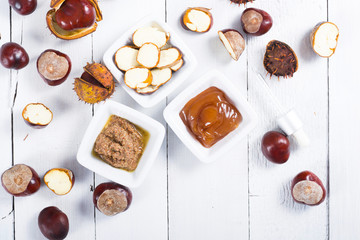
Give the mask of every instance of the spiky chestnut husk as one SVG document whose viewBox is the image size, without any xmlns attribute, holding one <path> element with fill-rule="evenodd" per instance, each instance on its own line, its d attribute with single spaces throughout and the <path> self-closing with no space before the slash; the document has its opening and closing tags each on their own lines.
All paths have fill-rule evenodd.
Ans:
<svg viewBox="0 0 360 240">
<path fill-rule="evenodd" d="M 275 40 L 271 40 L 267 45 L 263 63 L 265 68 L 270 75 L 270 78 L 273 74 L 278 77 L 293 77 L 293 74 L 297 71 L 298 67 L 298 60 L 296 55 L 292 48 L 286 44 L 282 42 Z"/>
<path fill-rule="evenodd" d="M 84 102 L 92 104 L 97 103 L 103 101 L 107 99 L 114 93 L 115 83 L 112 75 L 108 69 L 103 65 L 99 63 L 88 63 L 84 68 L 84 72 L 80 78 L 76 78 L 74 84 L 74 90 L 77 94 L 80 100 L 84 101 Z"/>
<path fill-rule="evenodd" d="M 246 6 L 246 3 L 255 1 L 253 0 L 229 0 L 232 2 L 240 5 L 241 4 L 245 4 Z"/>
</svg>

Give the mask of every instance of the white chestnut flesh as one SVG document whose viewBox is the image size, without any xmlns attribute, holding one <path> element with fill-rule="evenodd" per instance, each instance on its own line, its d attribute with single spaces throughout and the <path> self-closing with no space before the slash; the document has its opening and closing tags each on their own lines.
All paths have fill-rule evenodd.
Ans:
<svg viewBox="0 0 360 240">
<path fill-rule="evenodd" d="M 17 197 L 22 196 L 27 196 L 32 194 L 38 191 L 40 187 L 40 179 L 38 175 L 35 170 L 28 166 L 23 164 L 17 164 L 3 173 L 1 177 L 2 185 L 6 191 L 12 195 Z"/>
<path fill-rule="evenodd" d="M 160 58 L 160 51 L 158 47 L 155 44 L 151 43 L 146 43 L 139 49 L 137 57 L 137 62 L 141 65 L 147 68 L 152 68 L 156 67 L 159 62 Z"/>
<path fill-rule="evenodd" d="M 52 121 L 53 115 L 49 108 L 47 108 L 44 104 L 40 103 L 31 103 L 27 105 L 26 105 L 22 113 L 23 119 L 29 124 L 33 126 L 46 126 Z"/>
<path fill-rule="evenodd" d="M 99 211 L 108 216 L 113 216 L 119 213 L 126 211 L 129 207 L 132 201 L 132 194 L 129 188 L 119 184 L 111 182 L 106 182 L 108 183 L 103 183 L 97 186 L 94 191 L 93 196 L 93 202 L 95 206 Z"/>
<path fill-rule="evenodd" d="M 337 46 L 339 34 L 339 30 L 337 26 L 333 23 L 329 22 L 326 22 L 316 25 L 311 34 L 311 42 L 313 50 L 320 56 L 323 57 L 328 58 L 332 56 L 335 52 Z"/>
<path fill-rule="evenodd" d="M 209 31 L 213 23 L 213 20 L 212 15 L 209 10 L 210 9 L 199 7 L 195 8 L 188 8 L 183 15 L 182 20 L 182 26 L 187 30 L 189 30 L 195 32 L 203 33 Z"/>
<path fill-rule="evenodd" d="M 70 170 L 62 168 L 56 168 L 48 171 L 44 176 L 44 181 L 48 188 L 58 195 L 64 195 L 68 193 L 69 193 L 73 186 L 75 178 L 73 172 Z"/>
<path fill-rule="evenodd" d="M 228 29 L 230 30 L 226 30 L 220 31 L 218 33 L 219 37 L 224 46 L 232 58 L 236 61 L 237 61 L 243 52 L 245 48 L 245 40 L 241 34 L 236 30 L 232 29 Z"/>
<path fill-rule="evenodd" d="M 115 58 L 115 63 L 120 70 L 125 71 L 126 71 L 132 68 L 138 67 L 141 65 L 137 62 L 137 58 L 138 52 L 139 50 L 133 47 L 129 46 L 125 46 L 121 48 L 115 53 L 115 55 L 114 60 Z"/>
<path fill-rule="evenodd" d="M 133 42 L 137 47 L 141 47 L 143 44 L 148 43 L 152 43 L 156 45 L 159 49 L 166 45 L 167 42 L 169 38 L 169 35 L 165 32 L 155 27 L 144 27 L 136 30 L 133 35 Z"/>
</svg>

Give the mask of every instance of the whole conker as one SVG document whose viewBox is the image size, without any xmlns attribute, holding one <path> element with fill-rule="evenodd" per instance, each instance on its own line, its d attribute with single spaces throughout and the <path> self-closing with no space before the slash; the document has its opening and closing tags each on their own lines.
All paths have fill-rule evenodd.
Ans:
<svg viewBox="0 0 360 240">
<path fill-rule="evenodd" d="M 266 12 L 260 9 L 254 8 L 247 8 L 243 13 L 241 17 L 241 24 L 244 31 L 246 33 L 250 35 L 259 36 L 264 34 L 268 32 L 272 26 L 273 21 L 272 20 L 271 16 Z"/>
<path fill-rule="evenodd" d="M 290 153 L 290 143 L 287 137 L 283 134 L 279 132 L 274 131 L 270 131 L 265 134 L 262 139 L 261 146 L 262 151 L 265 157 L 270 161 L 274 163 L 280 164 L 284 163 L 289 159 Z"/>
<path fill-rule="evenodd" d="M 9 4 L 18 14 L 23 15 L 28 15 L 34 12 L 37 6 L 37 0 L 9 0 Z"/>
<path fill-rule="evenodd" d="M 68 233 L 69 229 L 69 223 L 68 218 L 66 214 L 56 207 L 52 206 L 46 208 L 41 211 L 38 217 L 38 225 L 40 229 L 40 230 L 45 237 L 51 240 L 60 240 L 65 239 Z"/>
<path fill-rule="evenodd" d="M 0 61 L 2 65 L 6 68 L 18 70 L 24 68 L 29 62 L 29 57 L 27 53 L 23 47 L 16 43 L 12 42 L 8 42 L 8 43 L 3 44 L 0 50 Z"/>
<path fill-rule="evenodd" d="M 129 188 L 119 184 L 112 182 L 106 182 L 108 183 L 103 183 L 97 186 L 94 191 L 93 196 L 93 202 L 95 206 L 99 211 L 108 216 L 112 216 L 125 211 L 128 209 L 132 201 L 132 194 Z"/>
</svg>

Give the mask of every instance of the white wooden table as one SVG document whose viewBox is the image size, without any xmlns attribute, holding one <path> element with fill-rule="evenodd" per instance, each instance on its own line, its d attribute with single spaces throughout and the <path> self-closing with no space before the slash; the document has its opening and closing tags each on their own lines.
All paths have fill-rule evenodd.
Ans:
<svg viewBox="0 0 360 240">
<path fill-rule="evenodd" d="M 65 167 L 73 170 L 76 176 L 75 186 L 67 196 L 56 196 L 44 184 L 36 194 L 25 198 L 13 198 L 0 187 L 0 240 L 14 239 L 23 240 L 44 239 L 37 226 L 37 216 L 44 207 L 55 205 L 68 214 L 70 225 L 70 231 L 67 239 L 180 240 L 249 239 L 253 240 L 292 239 L 303 240 L 338 239 L 351 240 L 360 238 L 360 164 L 358 150 L 360 146 L 360 85 L 358 59 L 360 54 L 357 18 L 360 2 L 356 0 L 343 2 L 335 0 L 258 0 L 246 6 L 260 8 L 269 12 L 274 20 L 274 25 L 270 32 L 260 37 L 246 37 L 247 48 L 238 62 L 231 60 L 218 38 L 216 31 L 227 28 L 240 29 L 240 17 L 244 7 L 230 4 L 229 0 L 101 0 L 100 5 L 104 18 L 94 34 L 72 41 L 64 41 L 55 38 L 46 27 L 45 16 L 49 8 L 49 0 L 39 0 L 37 10 L 29 16 L 20 16 L 9 8 L 6 0 L 0 2 L 0 44 L 10 41 L 21 43 L 28 52 L 31 60 L 28 66 L 20 71 L 10 71 L 0 66 L 0 126 L 1 172 L 15 164 L 24 163 L 33 167 L 42 177 L 47 170 L 56 167 Z M 233 150 L 212 164 L 203 164 L 192 155 L 168 127 L 165 141 L 155 163 L 145 181 L 139 188 L 133 189 L 133 203 L 129 210 L 114 217 L 107 217 L 94 209 L 92 201 L 92 188 L 107 180 L 78 165 L 76 158 L 77 149 L 87 126 L 99 105 L 92 106 L 79 102 L 73 90 L 73 78 L 79 77 L 86 62 L 99 61 L 109 45 L 127 29 L 144 16 L 152 13 L 161 16 L 175 29 L 192 50 L 199 62 L 198 69 L 182 86 L 190 84 L 211 69 L 218 69 L 235 83 L 259 115 L 260 121 L 256 129 Z M 254 84 L 256 76 L 254 70 L 265 75 L 262 61 L 266 44 L 273 39 L 284 41 L 293 47 L 299 58 L 299 69 L 292 79 L 266 79 L 271 89 L 288 108 L 295 107 L 305 122 L 305 131 L 309 134 L 312 143 L 308 148 L 292 151 L 290 160 L 284 165 L 275 165 L 268 162 L 260 152 L 260 139 L 266 131 L 277 128 L 273 107 Z M 36 70 L 35 63 L 39 54 L 47 48 L 54 48 L 68 54 L 72 60 L 73 69 L 68 80 L 60 86 L 50 87 L 41 80 Z M 324 203 L 316 207 L 307 207 L 294 203 L 290 195 L 290 181 L 299 171 L 312 170 L 322 179 L 329 193 Z M 329 60 L 318 57 L 311 49 L 308 38 L 311 30 L 319 21 L 334 21 L 340 29 L 340 40 L 336 54 Z M 189 6 L 213 8 L 214 24 L 210 32 L 203 34 L 193 34 L 182 29 L 179 22 L 182 12 Z M 42 102 L 54 112 L 53 122 L 44 129 L 34 129 L 25 124 L 21 116 L 22 107 L 31 102 Z M 118 86 L 112 99 L 141 111 L 165 124 L 162 114 L 163 108 L 182 90 L 179 89 L 156 107 L 144 110 Z"/>
</svg>

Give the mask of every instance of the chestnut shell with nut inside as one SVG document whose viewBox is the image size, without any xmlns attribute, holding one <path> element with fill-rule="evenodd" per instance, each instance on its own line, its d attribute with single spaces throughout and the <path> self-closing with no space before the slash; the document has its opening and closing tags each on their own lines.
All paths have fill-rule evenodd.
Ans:
<svg viewBox="0 0 360 240">
<path fill-rule="evenodd" d="M 46 19 L 47 25 L 51 32 L 57 37 L 61 39 L 67 40 L 71 40 L 80 38 L 89 34 L 95 31 L 97 27 L 97 22 L 101 21 L 102 19 L 102 14 L 100 8 L 99 8 L 97 0 L 88 0 L 94 7 L 95 8 L 96 16 L 96 22 L 91 26 L 87 28 L 72 30 L 68 31 L 61 28 L 60 27 L 57 23 L 55 19 L 55 13 L 61 6 L 66 0 L 52 0 L 50 6 L 52 9 L 48 11 L 46 15 Z"/>
</svg>

